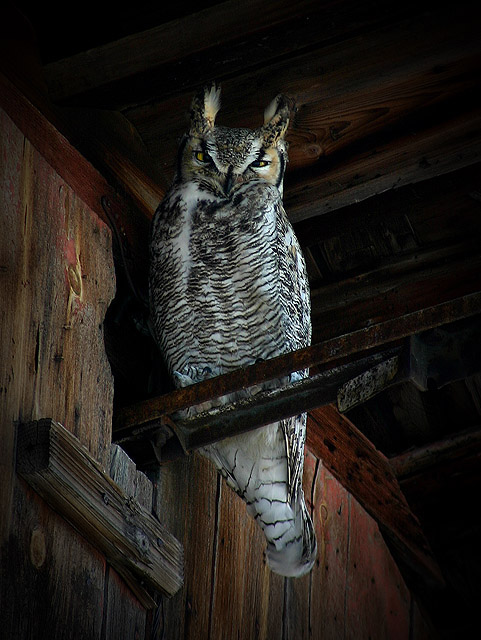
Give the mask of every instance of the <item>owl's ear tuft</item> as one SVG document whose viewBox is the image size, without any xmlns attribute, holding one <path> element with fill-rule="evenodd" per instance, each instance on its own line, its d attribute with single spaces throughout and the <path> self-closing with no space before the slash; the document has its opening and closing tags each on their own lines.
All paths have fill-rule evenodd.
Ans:
<svg viewBox="0 0 481 640">
<path fill-rule="evenodd" d="M 198 136 L 204 135 L 214 128 L 216 116 L 220 108 L 220 97 L 221 89 L 214 82 L 209 86 L 207 86 L 197 93 L 192 102 L 191 109 L 191 119 L 190 134 Z"/>
<path fill-rule="evenodd" d="M 289 119 L 291 107 L 290 100 L 284 95 L 280 94 L 269 104 L 264 113 L 264 125 L 262 131 L 265 141 L 270 146 L 275 146 L 279 140 L 283 139 L 289 124 Z"/>
</svg>

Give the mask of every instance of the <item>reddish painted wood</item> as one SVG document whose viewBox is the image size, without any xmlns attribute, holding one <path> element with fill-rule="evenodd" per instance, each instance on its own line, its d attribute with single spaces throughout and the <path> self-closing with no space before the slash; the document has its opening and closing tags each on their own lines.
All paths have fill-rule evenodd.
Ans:
<svg viewBox="0 0 481 640">
<path fill-rule="evenodd" d="M 304 639 L 310 638 L 312 633 L 311 626 L 311 609 L 313 605 L 311 601 L 311 586 L 314 579 L 314 574 L 309 574 L 298 579 L 287 579 L 285 585 L 284 608 L 285 606 L 284 636 L 285 640 Z M 312 514 L 312 497 L 316 478 L 317 458 L 306 449 L 304 466 L 303 487 L 305 493 L 306 503 Z"/>
<path fill-rule="evenodd" d="M 104 633 L 106 638 L 128 638 L 132 640 L 142 640 L 149 637 L 146 633 L 147 627 L 145 610 L 135 598 L 133 598 L 131 592 L 114 569 L 110 568 L 107 575 L 108 585 L 105 594 L 105 600 L 104 604 L 105 614 L 102 632 Z"/>
<path fill-rule="evenodd" d="M 312 451 L 323 460 L 329 469 L 342 484 L 376 520 L 389 541 L 396 549 L 400 556 L 423 581 L 432 586 L 442 586 L 444 581 L 417 519 L 410 509 L 387 460 L 355 426 L 332 405 L 311 411 L 308 424 L 307 445 Z"/>
<path fill-rule="evenodd" d="M 351 499 L 346 593 L 346 611 L 350 611 L 346 624 L 346 638 L 356 638 L 362 628 L 362 636 L 374 640 L 406 640 L 409 636 L 409 623 L 411 599 L 398 568 L 389 553 L 376 523 L 368 517 L 357 501 Z"/>
<path fill-rule="evenodd" d="M 338 640 L 346 637 L 345 630 L 350 611 L 346 609 L 346 600 L 347 596 L 346 583 L 348 552 L 350 496 L 338 481 L 334 478 L 320 460 L 314 491 L 314 522 L 318 543 L 318 560 L 312 574 L 310 624 L 314 638 L 321 640 Z"/>
</svg>

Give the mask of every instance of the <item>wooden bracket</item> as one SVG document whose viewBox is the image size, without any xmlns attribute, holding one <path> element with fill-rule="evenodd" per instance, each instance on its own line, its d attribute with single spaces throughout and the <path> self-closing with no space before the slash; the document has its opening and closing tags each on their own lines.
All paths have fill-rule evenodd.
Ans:
<svg viewBox="0 0 481 640">
<path fill-rule="evenodd" d="M 37 421 L 19 425 L 17 444 L 17 473 L 22 477 L 56 510 L 97 548 L 124 579 L 144 607 L 151 608 L 157 605 L 148 590 L 159 591 L 168 596 L 174 595 L 183 584 L 183 548 L 179 541 L 171 534 L 144 508 L 133 498 L 129 496 L 104 472 L 99 464 L 70 432 L 49 418 Z"/>
</svg>

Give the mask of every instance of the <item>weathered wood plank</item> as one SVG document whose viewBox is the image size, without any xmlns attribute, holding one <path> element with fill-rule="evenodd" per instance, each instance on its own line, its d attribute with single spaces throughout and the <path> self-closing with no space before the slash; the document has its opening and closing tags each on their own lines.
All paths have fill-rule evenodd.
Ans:
<svg viewBox="0 0 481 640">
<path fill-rule="evenodd" d="M 99 172 L 71 143 L 66 135 L 72 136 L 64 118 L 60 116 L 44 98 L 37 95 L 31 100 L 14 85 L 4 74 L 0 72 L 0 105 L 37 151 L 48 164 L 68 186 L 69 191 L 107 224 L 111 226 L 113 218 L 124 242 L 127 237 L 134 271 L 145 271 L 146 253 L 149 229 L 149 218 L 145 214 L 146 210 L 150 212 L 150 206 L 157 196 L 155 187 L 151 187 L 147 196 L 143 190 L 146 183 L 151 183 L 144 173 L 141 180 L 136 181 L 137 171 L 134 171 L 129 183 L 132 187 L 132 201 L 146 206 L 138 208 L 131 206 L 113 189 Z M 102 203 L 104 197 L 111 204 L 112 216 L 107 215 Z M 124 164 L 116 162 L 123 167 L 123 176 L 129 163 L 126 158 Z M 116 163 L 112 160 L 114 174 Z"/>
<path fill-rule="evenodd" d="M 399 571 L 386 546 L 376 523 L 369 517 L 356 500 L 351 500 L 349 524 L 349 559 L 347 567 L 346 596 L 346 610 L 350 612 L 346 624 L 345 638 L 356 638 L 362 628 L 362 635 L 373 640 L 406 640 L 409 636 L 409 625 L 411 597 Z"/>
<path fill-rule="evenodd" d="M 17 471 L 52 507 L 56 509 L 80 531 L 103 553 L 111 564 L 123 577 L 145 607 L 151 608 L 154 604 L 142 584 L 171 596 L 181 587 L 183 572 L 183 555 L 180 543 L 144 509 L 117 486 L 80 444 L 76 438 L 60 425 L 50 420 L 43 420 L 20 426 L 18 434 L 17 455 Z"/>
<path fill-rule="evenodd" d="M 310 625 L 315 639 L 336 640 L 347 637 L 345 633 L 346 626 L 349 622 L 350 612 L 346 607 L 347 593 L 346 586 L 350 531 L 349 520 L 351 497 L 338 481 L 329 472 L 320 460 L 313 495 L 313 518 L 318 544 L 318 561 L 312 572 L 311 595 L 311 610 Z"/>
<path fill-rule="evenodd" d="M 55 101 L 95 102 L 116 107 L 139 104 L 154 93 L 165 96 L 210 80 L 241 73 L 247 68 L 258 65 L 260 57 L 266 63 L 314 44 L 345 36 L 351 32 L 381 21 L 387 13 L 391 18 L 403 9 L 399 7 L 382 8 L 373 0 L 360 4 L 352 0 L 337 2 L 320 2 L 304 0 L 295 4 L 277 0 L 264 3 L 260 12 L 258 0 L 249 0 L 240 5 L 231 0 L 206 8 L 184 17 L 73 56 L 46 65 L 45 72 L 51 95 Z M 196 36 L 200 29 L 204 35 L 201 39 Z"/>
<path fill-rule="evenodd" d="M 153 490 L 152 483 L 145 474 L 137 470 L 135 463 L 131 460 L 123 449 L 115 444 L 111 444 L 111 458 L 109 474 L 112 479 L 127 495 L 133 497 L 145 509 L 150 512 L 152 508 Z"/>
<path fill-rule="evenodd" d="M 209 640 L 209 622 L 211 613 L 212 585 L 217 541 L 218 515 L 218 484 L 220 480 L 213 467 L 204 457 L 194 454 L 161 467 L 156 485 L 156 507 L 164 525 L 183 543 L 185 572 L 184 585 L 174 597 L 163 601 L 164 637 L 174 640 Z"/>
<path fill-rule="evenodd" d="M 25 486 L 15 475 L 15 423 L 39 418 L 43 415 L 56 415 L 69 427 L 102 465 L 107 465 L 111 434 L 113 382 L 103 343 L 103 319 L 115 287 L 110 232 L 106 226 L 55 172 L 4 110 L 0 108 L 0 208 L 2 215 L 0 282 L 0 382 L 2 400 L 0 404 L 1 457 L 0 470 L 0 502 L 3 514 L 0 520 L 0 544 L 6 544 L 10 537 L 17 538 L 19 524 L 16 518 L 13 497 L 28 511 L 29 494 L 24 496 Z M 16 117 L 22 112 L 22 98 L 15 99 L 9 89 L 5 91 L 1 75 L 0 104 L 6 100 Z M 44 574 L 43 579 L 53 598 L 60 598 L 60 587 Z M 72 540 L 72 562 L 82 566 L 83 560 L 74 556 L 86 553 Z M 39 123 L 34 116 L 28 125 L 33 131 Z M 97 578 L 92 577 L 92 590 L 97 589 Z"/>
<path fill-rule="evenodd" d="M 261 530 L 250 516 L 246 513 L 245 503 L 228 488 L 223 480 L 221 480 L 215 567 L 211 607 L 210 638 L 237 638 L 245 640 L 256 637 L 263 638 L 281 637 L 282 629 L 282 616 L 276 619 L 269 615 L 269 606 L 281 600 L 283 591 L 283 578 L 272 574 L 266 564 L 264 556 L 265 540 Z"/>
<path fill-rule="evenodd" d="M 103 342 L 103 322 L 107 308 L 114 295 L 115 281 L 111 249 L 111 232 L 52 169 L 48 163 L 22 135 L 4 111 L 0 111 L 1 140 L 0 167 L 4 187 L 1 191 L 3 217 L 2 312 L 2 339 L 3 385 L 6 402 L 2 404 L 2 424 L 12 425 L 15 420 L 29 420 L 55 414 L 72 430 L 102 464 L 108 464 L 110 442 L 113 392 L 113 381 Z"/>
<path fill-rule="evenodd" d="M 326 465 L 331 472 L 378 523 L 382 532 L 397 550 L 407 565 L 429 585 L 439 587 L 443 585 L 444 581 L 417 519 L 410 510 L 388 461 L 356 427 L 345 417 L 338 413 L 335 407 L 329 406 L 311 412 L 308 419 L 314 423 L 308 428 L 307 445 Z"/>
<path fill-rule="evenodd" d="M 21 478 L 17 478 L 10 488 L 14 507 L 10 513 L 3 511 L 6 503 L 2 503 L 2 520 L 6 520 L 10 526 L 10 533 L 0 546 L 0 616 L 2 637 L 26 640 L 70 640 L 74 637 L 101 640 L 106 563 L 103 557 L 59 515 L 52 510 Z M 0 453 L 4 453 L 3 442 Z"/>
</svg>

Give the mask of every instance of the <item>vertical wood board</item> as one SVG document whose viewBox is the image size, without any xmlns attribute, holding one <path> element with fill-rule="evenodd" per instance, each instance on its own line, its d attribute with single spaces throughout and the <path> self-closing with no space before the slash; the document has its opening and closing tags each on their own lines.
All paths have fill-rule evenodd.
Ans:
<svg viewBox="0 0 481 640">
<path fill-rule="evenodd" d="M 350 523 L 349 517 L 351 497 L 320 462 L 313 494 L 314 513 L 314 522 L 318 543 L 318 561 L 313 570 L 311 592 L 311 619 L 312 637 L 321 640 L 337 640 L 345 637 L 345 628 L 348 612 L 346 608 L 346 584 Z"/>
<path fill-rule="evenodd" d="M 170 640 L 208 640 L 212 587 L 212 579 L 217 521 L 217 474 L 210 464 L 199 455 L 194 454 L 162 466 L 157 480 L 154 484 L 155 490 L 155 508 L 161 521 L 176 538 L 182 542 L 184 549 L 184 587 L 171 599 L 163 601 L 164 636 Z"/>
<path fill-rule="evenodd" d="M 0 156 L 3 189 L 0 204 L 3 221 L 2 261 L 0 275 L 2 303 L 1 312 L 2 387 L 4 396 L 2 423 L 11 430 L 14 422 L 50 417 L 62 423 L 79 438 L 97 460 L 107 467 L 109 456 L 113 392 L 113 382 L 103 343 L 103 322 L 107 307 L 114 294 L 115 282 L 111 250 L 111 235 L 105 224 L 93 214 L 20 133 L 5 112 L 0 111 L 0 126 L 2 133 Z"/>
<path fill-rule="evenodd" d="M 103 320 L 115 288 L 110 231 L 55 171 L 4 111 L 0 108 L 0 212 L 2 231 L 0 238 L 0 428 L 2 443 L 0 450 L 0 568 L 0 625 L 5 637 L 39 640 L 50 638 L 82 640 L 101 638 L 104 616 L 104 595 L 111 589 L 105 559 L 14 473 L 14 449 L 17 424 L 21 421 L 53 416 L 74 433 L 103 467 L 107 466 L 110 446 L 113 385 L 103 341 Z M 132 602 L 132 594 L 124 590 L 122 596 L 124 608 Z M 106 640 L 120 637 L 116 634 L 103 636 Z M 48 148 L 48 136 L 43 143 Z"/>
<path fill-rule="evenodd" d="M 346 638 L 357 637 L 371 638 L 373 640 L 405 640 L 409 639 L 410 596 L 401 575 L 386 546 L 377 525 L 373 519 L 369 517 L 356 500 L 351 499 L 348 557 L 346 591 L 346 611 L 350 612 L 346 620 Z M 359 636 L 359 629 L 362 629 L 362 636 Z"/>
<path fill-rule="evenodd" d="M 11 533 L 0 549 L 0 621 L 3 637 L 27 640 L 100 640 L 102 623 L 105 580 L 105 560 L 55 512 L 51 510 L 37 494 L 20 481 L 14 487 L 14 509 L 11 515 Z"/>
</svg>

